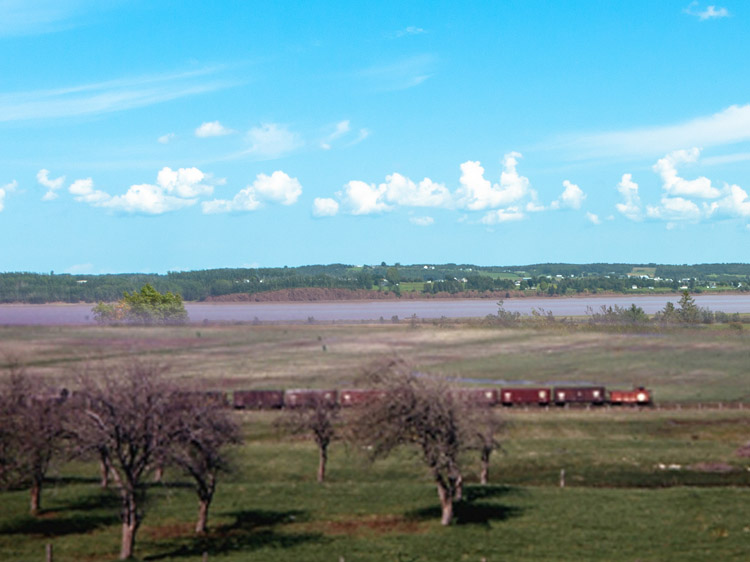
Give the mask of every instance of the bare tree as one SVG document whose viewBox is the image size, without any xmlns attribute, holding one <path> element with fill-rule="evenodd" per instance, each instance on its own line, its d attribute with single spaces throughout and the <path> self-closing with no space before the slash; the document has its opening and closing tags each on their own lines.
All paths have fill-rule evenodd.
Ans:
<svg viewBox="0 0 750 562">
<path fill-rule="evenodd" d="M 122 537 L 120 559 L 127 559 L 133 556 L 136 533 L 143 518 L 145 492 L 144 475 L 154 462 L 164 456 L 171 443 L 175 433 L 175 424 L 170 410 L 173 402 L 172 391 L 163 378 L 165 367 L 156 364 L 134 360 L 99 375 L 95 381 L 91 376 L 84 381 L 84 413 L 76 421 L 75 430 L 82 448 L 106 453 L 104 464 L 109 466 L 109 470 L 120 493 L 121 503 Z"/>
<path fill-rule="evenodd" d="M 199 501 L 199 511 L 195 532 L 203 535 L 207 531 L 208 511 L 216 489 L 218 473 L 228 468 L 225 450 L 227 445 L 241 443 L 239 428 L 230 417 L 227 411 L 216 407 L 215 403 L 205 400 L 202 396 L 192 393 L 181 393 L 177 397 L 174 409 L 176 422 L 173 445 L 169 451 L 169 460 L 181 468 L 193 478 Z"/>
<path fill-rule="evenodd" d="M 328 458 L 328 447 L 336 437 L 336 423 L 339 416 L 339 407 L 334 400 L 331 400 L 323 394 L 310 394 L 305 404 L 286 411 L 279 422 L 281 428 L 293 434 L 307 434 L 312 436 L 318 448 L 319 460 L 317 474 L 317 482 L 324 483 Z"/>
<path fill-rule="evenodd" d="M 0 482 L 5 486 L 17 486 L 28 485 L 30 489 L 30 513 L 37 516 L 41 508 L 42 489 L 44 480 L 53 458 L 63 450 L 65 437 L 63 420 L 65 411 L 64 396 L 55 393 L 31 380 L 22 364 L 15 360 L 9 360 L 9 376 L 4 381 L 4 387 L 0 392 Z"/>
<path fill-rule="evenodd" d="M 479 451 L 481 464 L 480 481 L 481 485 L 486 485 L 489 480 L 489 473 L 490 459 L 493 452 L 498 449 L 502 449 L 501 444 L 497 439 L 497 437 L 504 425 L 502 420 L 489 408 L 473 408 L 468 415 L 468 421 L 467 425 L 469 444 L 468 448 Z"/>
<path fill-rule="evenodd" d="M 461 406 L 444 381 L 410 373 L 407 366 L 402 361 L 394 360 L 369 374 L 377 385 L 385 390 L 385 398 L 367 405 L 355 414 L 355 420 L 352 425 L 354 438 L 368 447 L 372 458 L 384 457 L 397 447 L 404 444 L 411 444 L 418 447 L 423 461 L 429 469 L 436 485 L 441 507 L 441 523 L 448 526 L 453 518 L 453 507 L 455 499 L 460 499 L 462 478 L 458 459 L 464 434 Z"/>
</svg>

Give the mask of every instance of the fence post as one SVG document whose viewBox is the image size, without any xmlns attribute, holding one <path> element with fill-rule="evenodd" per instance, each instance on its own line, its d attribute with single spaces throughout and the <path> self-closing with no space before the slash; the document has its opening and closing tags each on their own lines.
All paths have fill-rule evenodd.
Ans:
<svg viewBox="0 0 750 562">
<path fill-rule="evenodd" d="M 208 562 L 208 552 L 206 551 L 204 551 L 202 555 L 202 562 Z"/>
<path fill-rule="evenodd" d="M 565 469 L 561 469 L 560 474 L 560 487 L 563 488 L 565 487 Z"/>
<path fill-rule="evenodd" d="M 45 549 L 46 558 L 46 562 L 53 562 L 53 547 L 51 543 L 47 543 Z"/>
</svg>

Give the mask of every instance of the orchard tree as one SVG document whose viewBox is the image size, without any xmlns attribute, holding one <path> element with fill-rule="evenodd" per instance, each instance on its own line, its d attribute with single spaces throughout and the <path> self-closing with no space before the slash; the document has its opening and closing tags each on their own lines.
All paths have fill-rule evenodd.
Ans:
<svg viewBox="0 0 750 562">
<path fill-rule="evenodd" d="M 83 413 L 75 421 L 73 428 L 82 449 L 104 451 L 111 474 L 120 495 L 122 530 L 120 559 L 127 559 L 133 556 L 136 534 L 144 515 L 146 487 L 143 476 L 160 460 L 165 457 L 176 436 L 173 391 L 163 377 L 166 368 L 157 364 L 133 360 L 83 381 Z"/>
<path fill-rule="evenodd" d="M 411 373 L 404 361 L 392 360 L 370 372 L 370 377 L 378 388 L 382 389 L 384 398 L 372 402 L 356 412 L 352 428 L 354 438 L 368 450 L 372 459 L 386 456 L 399 446 L 406 445 L 414 446 L 419 450 L 422 461 L 427 466 L 436 485 L 441 507 L 441 523 L 448 526 L 453 518 L 454 501 L 461 497 L 462 479 L 459 463 L 459 452 L 467 446 L 462 407 L 443 380 L 430 378 Z"/>
<path fill-rule="evenodd" d="M 9 373 L 0 392 L 0 484 L 4 487 L 28 486 L 30 490 L 30 511 L 32 515 L 38 515 L 41 508 L 42 489 L 45 477 L 55 457 L 61 453 L 65 444 L 64 420 L 66 407 L 64 397 L 31 380 L 25 368 L 16 360 L 10 360 Z"/>
<path fill-rule="evenodd" d="M 219 473 L 229 469 L 225 451 L 228 445 L 242 443 L 239 429 L 225 409 L 217 408 L 215 403 L 205 400 L 199 393 L 180 393 L 175 395 L 175 402 L 173 408 L 175 423 L 173 434 L 173 443 L 168 452 L 168 460 L 180 468 L 193 479 L 199 502 L 199 509 L 195 532 L 199 534 L 206 534 L 209 510 L 215 491 Z"/>
</svg>

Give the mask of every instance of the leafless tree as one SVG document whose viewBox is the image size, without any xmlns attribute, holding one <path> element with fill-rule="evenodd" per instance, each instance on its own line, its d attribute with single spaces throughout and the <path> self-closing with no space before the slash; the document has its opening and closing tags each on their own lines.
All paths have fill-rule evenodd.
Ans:
<svg viewBox="0 0 750 562">
<path fill-rule="evenodd" d="M 481 464 L 480 481 L 481 485 L 487 485 L 489 478 L 489 473 L 490 459 L 493 452 L 498 449 L 502 449 L 501 444 L 497 438 L 504 425 L 502 420 L 489 408 L 476 407 L 471 409 L 467 414 L 468 423 L 466 425 L 468 431 L 469 449 L 479 451 Z"/>
<path fill-rule="evenodd" d="M 423 461 L 429 469 L 436 485 L 442 513 L 441 523 L 448 526 L 453 518 L 454 500 L 460 499 L 462 479 L 459 464 L 459 454 L 465 445 L 462 441 L 465 434 L 462 417 L 463 407 L 454 397 L 445 381 L 411 373 L 406 364 L 398 360 L 390 360 L 370 373 L 370 379 L 385 391 L 385 397 L 365 406 L 355 414 L 355 419 L 352 425 L 354 437 L 368 448 L 373 458 L 383 457 L 402 444 L 411 444 L 418 447 Z"/>
<path fill-rule="evenodd" d="M 82 447 L 88 450 L 96 450 L 106 457 L 112 477 L 120 493 L 121 503 L 122 537 L 120 559 L 127 559 L 133 556 L 136 533 L 143 518 L 143 501 L 145 496 L 144 475 L 158 459 L 163 458 L 175 435 L 175 425 L 172 413 L 173 393 L 163 377 L 166 367 L 157 364 L 133 360 L 101 373 L 95 378 L 90 376 L 83 381 L 83 414 L 76 418 L 75 432 Z"/>
<path fill-rule="evenodd" d="M 339 408 L 336 402 L 321 394 L 314 394 L 309 397 L 306 404 L 286 411 L 279 420 L 279 427 L 293 434 L 307 434 L 312 436 L 318 448 L 319 460 L 317 474 L 317 482 L 324 483 L 328 458 L 328 447 L 336 437 L 336 425 L 339 415 Z"/>
<path fill-rule="evenodd" d="M 37 515 L 40 511 L 43 482 L 53 458 L 63 451 L 65 434 L 63 421 L 65 413 L 64 396 L 54 392 L 30 378 L 24 366 L 15 359 L 9 360 L 8 376 L 3 381 L 3 387 L 0 391 L 0 482 L 5 486 L 30 486 L 30 510 L 32 515 Z"/>
<path fill-rule="evenodd" d="M 234 423 L 227 411 L 216 407 L 216 404 L 195 393 L 176 394 L 174 407 L 176 423 L 173 444 L 168 453 L 168 460 L 180 467 L 193 478 L 199 501 L 199 512 L 195 529 L 196 533 L 202 534 L 206 533 L 209 508 L 215 492 L 219 472 L 226 470 L 228 466 L 225 450 L 227 445 L 241 443 L 239 427 Z"/>
</svg>

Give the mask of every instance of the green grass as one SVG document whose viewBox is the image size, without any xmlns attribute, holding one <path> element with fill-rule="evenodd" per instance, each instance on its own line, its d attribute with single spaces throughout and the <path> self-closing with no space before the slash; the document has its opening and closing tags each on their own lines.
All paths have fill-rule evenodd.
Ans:
<svg viewBox="0 0 750 562">
<path fill-rule="evenodd" d="M 235 451 L 235 470 L 221 481 L 212 510 L 210 536 L 196 539 L 191 532 L 197 503 L 185 477 L 167 470 L 166 484 L 151 484 L 146 517 L 137 537 L 136 555 L 143 560 L 198 560 L 205 550 L 211 560 L 327 561 L 434 560 L 670 560 L 743 560 L 750 556 L 750 461 L 736 457 L 732 451 L 747 439 L 750 417 L 744 412 L 584 411 L 504 412 L 509 425 L 503 437 L 506 452 L 493 455 L 490 486 L 476 485 L 476 458 L 466 456 L 467 501 L 457 507 L 457 523 L 449 528 L 439 526 L 436 493 L 416 455 L 405 449 L 388 459 L 370 465 L 353 449 L 337 442 L 332 449 L 328 483 L 315 483 L 316 451 L 309 441 L 279 436 L 273 426 L 274 413 L 245 413 L 240 415 L 248 442 Z M 120 544 L 116 494 L 98 489 L 94 464 L 72 463 L 60 468 L 44 492 L 42 517 L 27 517 L 27 491 L 3 492 L 0 516 L 0 559 L 12 561 L 42 560 L 45 542 L 53 543 L 56 561 L 115 559 Z M 687 465 L 710 461 L 730 464 L 736 472 L 720 474 L 687 470 Z M 558 488 L 560 468 L 566 468 L 566 489 Z M 660 470 L 657 463 L 681 465 L 681 470 Z"/>
</svg>

